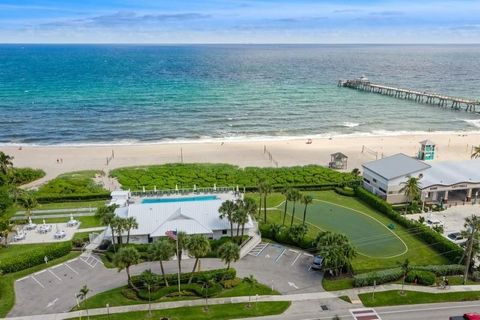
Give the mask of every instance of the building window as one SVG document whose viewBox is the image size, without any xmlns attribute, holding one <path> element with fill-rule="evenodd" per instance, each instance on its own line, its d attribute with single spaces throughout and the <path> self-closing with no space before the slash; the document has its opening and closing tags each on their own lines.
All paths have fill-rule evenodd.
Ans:
<svg viewBox="0 0 480 320">
<path fill-rule="evenodd" d="M 227 230 L 225 229 L 226 230 L 222 230 L 222 235 L 226 235 L 227 234 Z"/>
<path fill-rule="evenodd" d="M 374 178 L 373 177 L 373 182 L 377 183 L 376 182 L 378 181 Z"/>
<path fill-rule="evenodd" d="M 379 190 L 386 194 L 387 192 L 387 191 L 380 187 L 379 186 Z"/>
<path fill-rule="evenodd" d="M 362 179 L 369 184 L 370 184 L 370 181 L 368 179 L 364 178 Z"/>
</svg>

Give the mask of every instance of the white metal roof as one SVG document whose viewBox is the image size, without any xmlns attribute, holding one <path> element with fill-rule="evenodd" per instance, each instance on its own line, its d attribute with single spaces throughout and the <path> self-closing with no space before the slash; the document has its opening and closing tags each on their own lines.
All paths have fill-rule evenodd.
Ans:
<svg viewBox="0 0 480 320">
<path fill-rule="evenodd" d="M 430 165 L 406 155 L 402 153 L 397 154 L 381 159 L 365 163 L 361 166 L 383 177 L 388 180 L 397 178 L 402 176 L 406 176 L 430 168 Z"/>
<path fill-rule="evenodd" d="M 427 188 L 436 185 L 441 185 L 448 186 L 463 183 L 480 183 L 480 159 L 475 159 L 477 160 L 455 161 L 432 162 L 430 168 L 421 173 L 424 175 L 420 181 L 422 188 Z"/>
<path fill-rule="evenodd" d="M 166 231 L 173 230 L 184 231 L 189 234 L 200 233 L 211 233 L 216 230 L 221 230 L 230 229 L 230 222 L 226 219 L 220 219 L 218 210 L 223 201 L 221 200 L 208 200 L 204 201 L 180 202 L 133 204 L 125 208 L 127 212 L 117 209 L 116 214 L 123 217 L 135 217 L 139 227 L 135 230 L 131 230 L 131 235 L 147 235 L 164 236 Z M 254 226 L 250 220 L 244 227 L 248 229 Z"/>
<path fill-rule="evenodd" d="M 111 197 L 128 197 L 130 195 L 130 191 L 118 190 L 114 191 L 111 192 Z"/>
</svg>

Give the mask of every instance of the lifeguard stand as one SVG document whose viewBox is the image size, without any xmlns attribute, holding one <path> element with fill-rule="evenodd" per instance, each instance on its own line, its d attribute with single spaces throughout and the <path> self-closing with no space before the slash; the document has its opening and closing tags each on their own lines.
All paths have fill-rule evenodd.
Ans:
<svg viewBox="0 0 480 320">
<path fill-rule="evenodd" d="M 421 160 L 434 160 L 435 158 L 436 148 L 436 144 L 430 140 L 425 140 L 420 142 L 420 149 L 418 153 L 418 159 Z"/>
</svg>

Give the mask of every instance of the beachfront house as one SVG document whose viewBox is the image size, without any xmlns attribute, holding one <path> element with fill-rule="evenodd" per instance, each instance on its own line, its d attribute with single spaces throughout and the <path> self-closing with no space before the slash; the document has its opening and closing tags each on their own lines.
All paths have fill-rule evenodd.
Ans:
<svg viewBox="0 0 480 320">
<path fill-rule="evenodd" d="M 421 190 L 421 200 L 428 203 L 466 202 L 473 201 L 476 203 L 480 192 L 480 159 L 475 160 L 455 161 L 433 162 L 428 164 L 424 162 L 401 153 L 395 155 L 363 164 L 363 185 L 366 189 L 393 204 L 408 202 L 408 200 L 400 190 L 405 182 L 411 177 L 418 177 Z"/>
<path fill-rule="evenodd" d="M 130 231 L 130 243 L 150 243 L 157 239 L 165 236 L 167 231 L 183 231 L 189 234 L 202 234 L 211 239 L 218 239 L 226 236 L 230 236 L 230 224 L 228 219 L 220 219 L 219 209 L 222 203 L 226 200 L 236 200 L 237 197 L 235 193 L 221 193 L 223 194 L 183 196 L 175 197 L 144 198 L 136 199 L 135 203 L 124 207 L 117 208 L 115 212 L 117 216 L 124 218 L 134 217 L 138 224 L 138 228 Z M 249 220 L 245 225 L 245 235 L 248 235 L 254 224 L 250 217 Z M 123 240 L 126 239 L 127 234 L 125 231 L 123 235 Z M 236 231 L 236 223 L 234 227 Z"/>
<path fill-rule="evenodd" d="M 420 142 L 420 149 L 418 153 L 418 159 L 421 160 L 433 160 L 435 159 L 436 145 L 433 141 L 427 139 Z"/>
</svg>

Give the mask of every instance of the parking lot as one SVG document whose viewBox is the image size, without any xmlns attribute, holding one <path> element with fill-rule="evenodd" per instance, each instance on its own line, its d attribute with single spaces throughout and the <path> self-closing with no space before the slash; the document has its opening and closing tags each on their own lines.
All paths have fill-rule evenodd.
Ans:
<svg viewBox="0 0 480 320">
<path fill-rule="evenodd" d="M 440 220 L 444 227 L 444 235 L 453 232 L 459 232 L 465 229 L 464 227 L 465 219 L 466 218 L 474 214 L 478 214 L 480 209 L 480 205 L 473 205 L 470 204 L 466 205 L 461 205 L 453 206 L 443 211 L 409 215 L 408 217 L 417 221 L 421 215 L 426 219 L 433 218 Z"/>
<path fill-rule="evenodd" d="M 321 284 L 323 273 L 311 269 L 311 264 L 313 259 L 313 255 L 297 249 L 293 249 L 282 245 L 262 242 L 240 261 L 236 263 L 234 267 L 238 270 L 239 274 L 244 275 L 250 271 L 254 274 L 259 281 L 274 288 L 282 293 L 295 293 L 306 292 L 323 291 Z"/>
</svg>

